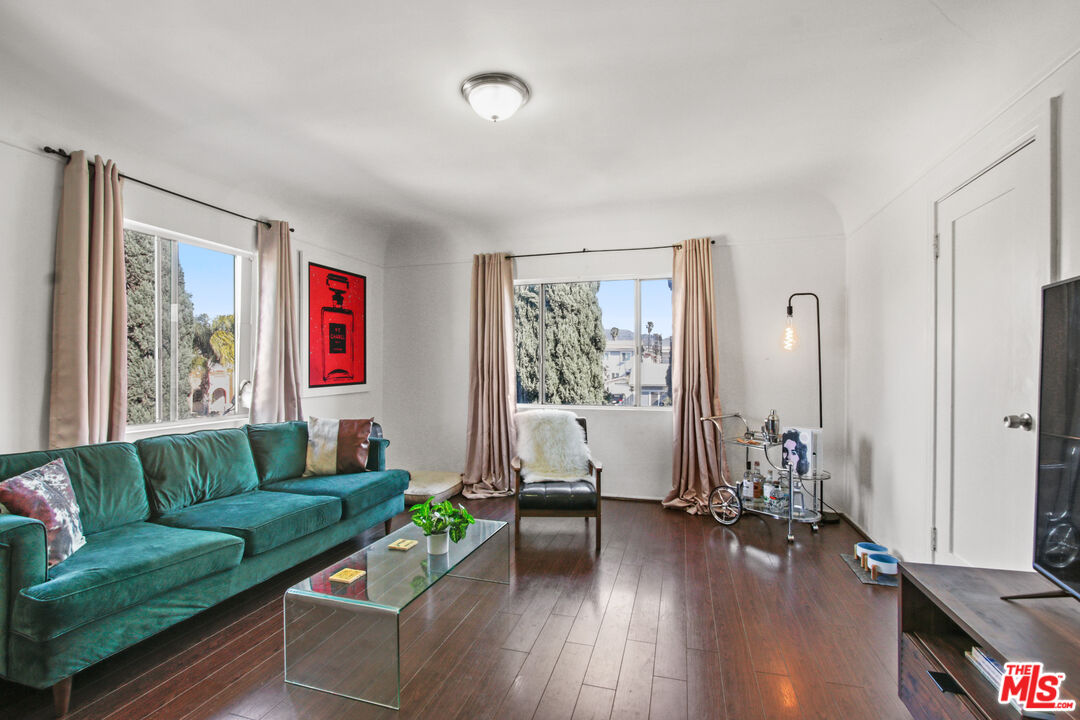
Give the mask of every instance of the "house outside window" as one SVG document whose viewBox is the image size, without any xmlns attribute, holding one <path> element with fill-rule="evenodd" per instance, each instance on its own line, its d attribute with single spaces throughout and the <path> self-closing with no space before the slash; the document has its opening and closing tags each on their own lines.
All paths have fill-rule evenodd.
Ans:
<svg viewBox="0 0 1080 720">
<path fill-rule="evenodd" d="M 134 426 L 205 421 L 217 417 L 246 416 L 248 411 L 240 399 L 240 391 L 252 372 L 251 292 L 253 284 L 252 253 L 127 220 L 124 233 L 128 312 L 128 424 Z"/>
<path fill-rule="evenodd" d="M 515 285 L 514 313 L 518 404 L 638 407 L 663 407 L 671 405 L 671 283 L 669 278 L 630 279 L 564 282 L 522 282 Z"/>
</svg>

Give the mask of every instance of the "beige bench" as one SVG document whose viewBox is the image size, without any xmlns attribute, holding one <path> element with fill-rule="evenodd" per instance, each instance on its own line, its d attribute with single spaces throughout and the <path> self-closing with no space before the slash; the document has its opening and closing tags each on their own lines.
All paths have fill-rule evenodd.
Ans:
<svg viewBox="0 0 1080 720">
<path fill-rule="evenodd" d="M 405 504 L 407 509 L 413 505 L 425 502 L 430 497 L 434 503 L 441 502 L 461 492 L 463 482 L 462 473 L 433 471 L 410 471 L 410 483 L 405 493 Z"/>
</svg>

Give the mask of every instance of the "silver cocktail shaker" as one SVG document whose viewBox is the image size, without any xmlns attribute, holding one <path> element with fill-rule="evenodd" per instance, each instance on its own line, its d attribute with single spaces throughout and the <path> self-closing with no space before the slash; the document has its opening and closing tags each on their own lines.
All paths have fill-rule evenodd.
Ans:
<svg viewBox="0 0 1080 720">
<path fill-rule="evenodd" d="M 764 429 L 768 437 L 769 442 L 779 442 L 780 436 L 780 421 L 776 410 L 772 409 L 765 421 Z"/>
</svg>

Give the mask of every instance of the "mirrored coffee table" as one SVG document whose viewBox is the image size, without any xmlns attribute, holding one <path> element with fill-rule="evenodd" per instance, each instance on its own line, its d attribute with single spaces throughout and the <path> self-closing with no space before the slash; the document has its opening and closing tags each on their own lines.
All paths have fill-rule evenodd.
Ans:
<svg viewBox="0 0 1080 720">
<path fill-rule="evenodd" d="M 411 523 L 330 566 L 287 590 L 284 597 L 285 682 L 395 709 L 400 708 L 400 619 L 402 611 L 445 576 L 509 584 L 509 531 L 504 521 L 476 520 L 460 543 L 451 543 L 447 555 L 429 555 L 423 531 Z M 366 575 L 348 584 L 329 580 L 331 576 L 346 567 L 366 571 Z M 408 551 L 393 550 L 387 546 L 400 539 L 414 539 L 418 543 Z"/>
</svg>

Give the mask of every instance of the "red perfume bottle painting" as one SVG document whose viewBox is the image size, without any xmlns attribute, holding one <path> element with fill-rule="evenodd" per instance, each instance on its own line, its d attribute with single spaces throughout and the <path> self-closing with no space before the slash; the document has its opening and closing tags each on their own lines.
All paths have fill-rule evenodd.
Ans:
<svg viewBox="0 0 1080 720">
<path fill-rule="evenodd" d="M 361 384 L 366 382 L 365 309 L 366 277 L 314 263 L 308 263 L 309 365 L 309 387 L 320 387 Z"/>
</svg>

